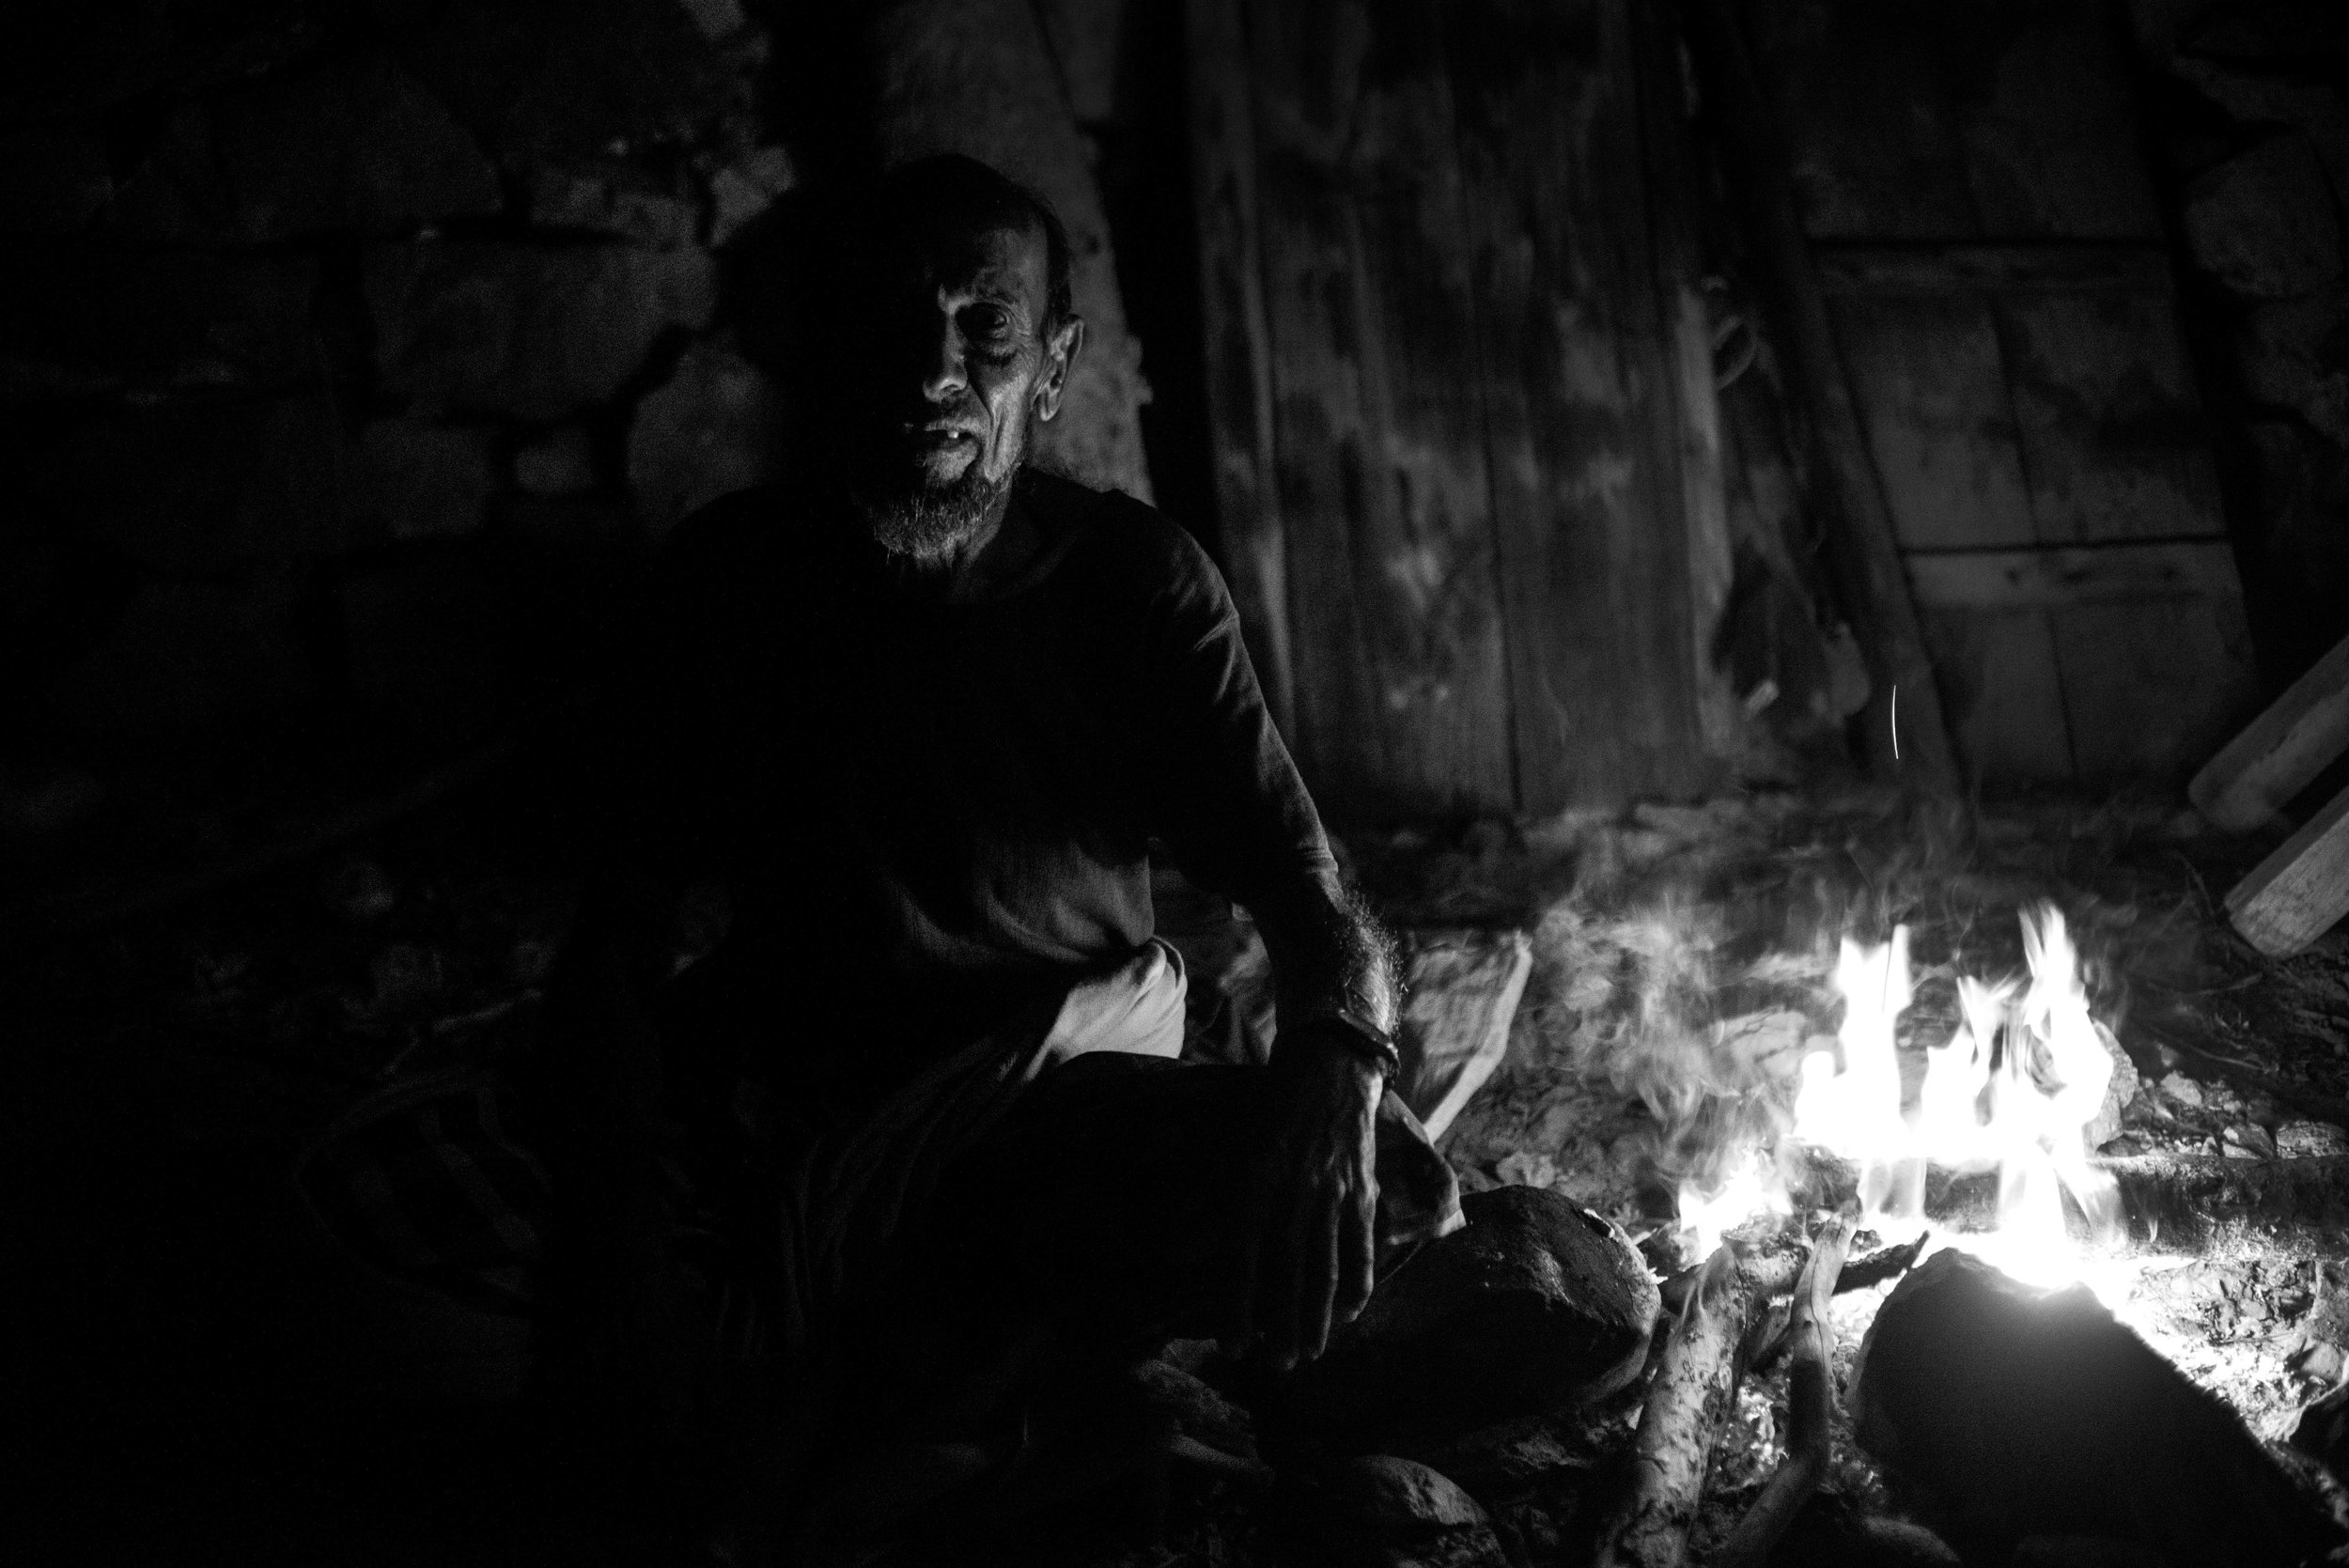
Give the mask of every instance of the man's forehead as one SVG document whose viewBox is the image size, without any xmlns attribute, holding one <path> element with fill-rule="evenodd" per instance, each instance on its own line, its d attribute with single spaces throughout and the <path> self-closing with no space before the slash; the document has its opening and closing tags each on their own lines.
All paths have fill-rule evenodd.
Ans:
<svg viewBox="0 0 2349 1568">
<path fill-rule="evenodd" d="M 1049 283 L 1048 245 L 1041 224 L 1030 221 L 937 226 L 927 233 L 908 236 L 898 252 L 896 272 L 910 280 L 917 277 L 924 288 L 1041 303 Z"/>
</svg>

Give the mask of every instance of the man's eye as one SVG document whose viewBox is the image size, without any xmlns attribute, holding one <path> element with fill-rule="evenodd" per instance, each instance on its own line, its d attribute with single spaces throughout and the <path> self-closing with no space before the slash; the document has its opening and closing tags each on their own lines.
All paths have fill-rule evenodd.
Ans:
<svg viewBox="0 0 2349 1568">
<path fill-rule="evenodd" d="M 965 313 L 965 329 L 972 337 L 987 339 L 1002 339 L 1009 334 L 1011 324 L 1009 314 L 999 307 L 982 306 L 973 308 Z"/>
</svg>

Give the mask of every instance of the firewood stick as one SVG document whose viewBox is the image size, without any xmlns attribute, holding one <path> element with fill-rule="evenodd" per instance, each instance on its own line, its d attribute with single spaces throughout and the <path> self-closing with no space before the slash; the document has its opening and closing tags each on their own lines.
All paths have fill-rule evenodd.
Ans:
<svg viewBox="0 0 2349 1568">
<path fill-rule="evenodd" d="M 1598 1568 L 1676 1568 L 1683 1559 L 1716 1435 L 1733 1405 L 1738 1378 L 1737 1353 L 1756 1304 L 1768 1298 L 1742 1271 L 1735 1253 L 1725 1244 L 1709 1258 L 1659 1357 L 1634 1439 L 1629 1481 L 1599 1540 Z"/>
<path fill-rule="evenodd" d="M 1834 1397 L 1833 1331 L 1827 1315 L 1852 1234 L 1849 1222 L 1838 1217 L 1825 1226 L 1796 1284 L 1790 1330 L 1788 1455 L 1711 1561 L 1712 1568 L 1759 1568 L 1826 1476 L 1829 1461 Z"/>
</svg>

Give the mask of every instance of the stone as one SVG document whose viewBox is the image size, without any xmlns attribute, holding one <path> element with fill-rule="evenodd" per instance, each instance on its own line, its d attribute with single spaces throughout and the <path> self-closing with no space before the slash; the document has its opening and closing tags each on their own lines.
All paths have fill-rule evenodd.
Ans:
<svg viewBox="0 0 2349 1568">
<path fill-rule="evenodd" d="M 762 371 L 718 343 L 699 343 L 686 352 L 667 384 L 646 396 L 638 406 L 626 443 L 628 481 L 646 529 L 657 540 L 694 509 L 717 497 L 764 482 L 779 470 L 783 438 L 783 409 L 774 384 Z"/>
<path fill-rule="evenodd" d="M 528 495 L 555 498 L 595 491 L 599 484 L 590 433 L 578 424 L 558 427 L 517 450 L 514 460 L 515 483 Z"/>
<path fill-rule="evenodd" d="M 1424 1464 L 1389 1454 L 1367 1454 L 1322 1466 L 1298 1483 L 1286 1517 L 1291 1529 L 1321 1560 L 1370 1568 L 1505 1568 L 1508 1562 L 1483 1508 L 1448 1478 Z"/>
<path fill-rule="evenodd" d="M 2334 288 L 2304 299 L 2262 302 L 2247 312 L 2235 338 L 2235 352 L 2247 396 L 2253 402 L 2293 411 L 2338 444 L 2349 447 L 2349 289 Z"/>
<path fill-rule="evenodd" d="M 2349 1133 L 2331 1124 L 2304 1120 L 2281 1123 L 2275 1130 L 2274 1144 L 2277 1155 L 2284 1158 L 2312 1158 L 2349 1156 Z"/>
<path fill-rule="evenodd" d="M 427 412 L 498 412 L 550 422 L 611 397 L 640 370 L 653 344 L 667 329 L 705 326 L 716 305 L 715 265 L 699 250 L 653 251 L 618 243 L 540 248 L 491 241 L 433 241 L 378 246 L 366 257 L 364 284 L 377 335 L 376 352 L 386 388 Z"/>
<path fill-rule="evenodd" d="M 47 694 L 70 734 L 107 745 L 149 745 L 234 722 L 283 720 L 316 694 L 319 678 L 296 634 L 291 587 L 282 579 L 259 575 L 243 582 L 148 582 L 139 586 L 112 626 L 91 649 L 65 670 Z"/>
<path fill-rule="evenodd" d="M 2175 1105 L 2187 1108 L 2201 1108 L 2204 1102 L 2201 1085 L 2196 1080 L 2173 1072 L 2161 1079 L 2155 1086 L 2159 1093 Z"/>
<path fill-rule="evenodd" d="M 2097 1112 L 2084 1130 L 2085 1146 L 2092 1152 L 2120 1135 L 2125 1108 L 2139 1094 L 2142 1079 L 2136 1066 L 2108 1028 L 2099 1020 L 2092 1025 L 2112 1064 L 2112 1073 Z"/>
<path fill-rule="evenodd" d="M 1641 1367 L 1659 1302 L 1657 1288 L 1640 1254 L 1619 1228 L 1557 1192 L 1517 1185 L 1469 1195 L 1462 1201 L 1468 1227 L 1426 1247 L 1381 1282 L 1361 1315 L 1334 1333 L 1326 1354 L 1290 1377 L 1280 1400 L 1288 1418 L 1335 1442 L 1364 1443 L 1375 1437 L 1459 1432 L 1586 1403 L 1621 1388 Z"/>
<path fill-rule="evenodd" d="M 2337 282 L 2343 267 L 2341 217 L 2323 166 L 2308 136 L 2285 131 L 2204 173 L 2189 183 L 2183 216 L 2190 251 L 2198 264 L 2232 291 L 2256 298 L 2283 298 L 2310 293 Z"/>
<path fill-rule="evenodd" d="M 1540 1151 L 1518 1150 L 1504 1156 L 1495 1164 L 1494 1175 L 1501 1184 L 1546 1188 L 1555 1186 L 1560 1172 L 1553 1157 Z"/>
<path fill-rule="evenodd" d="M 1968 1254 L 1952 1249 L 1926 1261 L 1893 1288 L 1864 1338 L 1846 1400 L 1858 1442 L 1890 1479 L 1894 1494 L 1968 1560 L 2008 1561 L 2017 1543 L 2033 1535 L 2107 1535 L 2156 1546 L 2174 1560 L 2248 1568 L 2316 1557 L 2336 1543 L 2336 1529 L 2300 1495 L 2228 1406 L 2198 1387 L 2114 1318 L 2085 1287 L 2045 1293 L 2021 1284 Z"/>
<path fill-rule="evenodd" d="M 496 172 L 471 135 L 418 81 L 387 54 L 364 53 L 338 57 L 184 107 L 165 128 L 149 158 L 126 182 L 113 216 L 114 229 L 129 238 L 169 242 L 272 243 L 332 231 L 385 237 L 452 218 L 495 214 L 504 205 Z"/>
<path fill-rule="evenodd" d="M 101 143 L 94 136 L 69 126 L 35 126 L 0 133 L 0 234 L 66 237 L 85 229 L 113 194 L 113 179 Z"/>
<path fill-rule="evenodd" d="M 2276 1157 L 2278 1152 L 2275 1141 L 2265 1129 L 2251 1123 L 2227 1126 L 2220 1134 L 2221 1156 L 2230 1158 L 2270 1159 Z"/>
<path fill-rule="evenodd" d="M 362 515 L 378 524 L 396 541 L 462 536 L 479 527 L 497 483 L 492 432 L 481 427 L 448 427 L 400 419 L 374 421 L 361 431 L 358 442 Z"/>
<path fill-rule="evenodd" d="M 2349 200 L 2349 104 L 2333 87 L 2189 55 L 2174 62 L 2171 70 L 2243 125 L 2293 126 L 2310 137 L 2329 176 L 2337 197 Z"/>
<path fill-rule="evenodd" d="M 797 172 L 787 152 L 780 147 L 764 147 L 755 149 L 710 176 L 712 214 L 709 242 L 713 246 L 723 246 L 741 229 L 766 212 L 778 197 L 789 192 L 797 183 Z"/>
<path fill-rule="evenodd" d="M 592 166 L 540 167 L 533 173 L 528 211 L 534 225 L 626 238 L 661 250 L 692 245 L 699 225 L 699 215 L 692 202 L 662 187 L 648 175 L 626 163 L 608 162 Z"/>
<path fill-rule="evenodd" d="M 279 391 L 316 377 L 318 349 L 310 314 L 318 280 L 317 263 L 307 256 L 167 254 L 86 241 L 13 242 L 9 248 L 10 287 L 0 290 L 0 395 L 18 400 L 103 392 L 148 402 L 163 394 Z"/>
<path fill-rule="evenodd" d="M 575 165 L 688 147 L 713 122 L 749 108 L 750 83 L 731 70 L 683 7 L 669 0 L 572 0 L 561 6 L 457 6 L 437 8 L 430 25 L 403 31 L 397 44 L 404 63 L 431 86 L 507 170 L 524 178 L 541 165 Z"/>
</svg>

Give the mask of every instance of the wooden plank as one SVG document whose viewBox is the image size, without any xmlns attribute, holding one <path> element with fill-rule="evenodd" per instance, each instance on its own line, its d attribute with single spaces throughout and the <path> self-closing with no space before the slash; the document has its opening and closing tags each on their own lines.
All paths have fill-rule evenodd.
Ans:
<svg viewBox="0 0 2349 1568">
<path fill-rule="evenodd" d="M 1394 1087 L 1432 1138 L 1439 1138 L 1505 1057 L 1510 1031 L 1532 968 L 1531 939 L 1524 931 L 1424 930 L 1408 936 L 1407 994 L 1397 1038 L 1404 1067 Z"/>
<path fill-rule="evenodd" d="M 2259 718 L 2226 745 L 2194 776 L 2188 797 L 2206 818 L 2231 831 L 2247 831 L 2261 827 L 2349 748 L 2349 639 L 2344 639 L 2290 687 Z"/>
<path fill-rule="evenodd" d="M 2030 494 L 2015 433 L 2015 415 L 1994 316 L 1986 297 L 1970 292 L 1936 295 L 1843 295 L 1830 300 L 1828 309 L 1898 540 L 1905 550 L 2025 545 L 2036 541 Z"/>
<path fill-rule="evenodd" d="M 2256 708 L 2259 687 L 2240 606 L 2230 598 L 2178 598 L 2121 604 L 2087 604 L 2050 613 L 2066 711 L 2071 726 L 2077 778 L 2086 784 L 2185 780 Z"/>
<path fill-rule="evenodd" d="M 2287 957 L 2302 950 L 2349 912 L 2349 790 L 2345 790 L 2231 891 L 2226 899 L 2232 924 L 2259 950 L 2273 957 Z"/>
<path fill-rule="evenodd" d="M 2170 261 L 2160 246 L 2128 242 L 1955 243 L 1919 247 L 1844 241 L 1818 245 L 1819 266 L 1823 286 L 1833 292 L 1916 292 L 1937 294 L 1965 290 L 2115 287 L 2157 291 L 2170 287 Z"/>
<path fill-rule="evenodd" d="M 1270 346 L 1277 468 L 1287 547 L 1300 737 L 1313 781 L 1341 816 L 1515 809 L 1509 701 L 1480 403 L 1461 390 L 1476 385 L 1476 359 L 1452 109 L 1432 0 L 1392 0 L 1377 6 L 1257 0 L 1245 13 L 1256 96 L 1257 216 Z"/>
<path fill-rule="evenodd" d="M 1221 536 L 1244 633 L 1276 724 L 1294 746 L 1297 742 L 1294 650 L 1287 595 L 1286 536 L 1275 480 L 1269 347 L 1256 226 L 1256 156 L 1249 65 L 1240 0 L 1188 0 L 1190 147 L 1200 258 L 1202 318 L 1206 341 L 1206 399 Z"/>
<path fill-rule="evenodd" d="M 1507 611 L 1521 799 L 1529 811 L 1688 792 L 1698 784 L 1704 747 L 1694 718 L 1688 547 L 1656 282 L 1625 0 L 1455 0 L 1443 8 L 1445 46 L 1453 65 L 1466 201 L 1463 216 L 1477 276 L 1477 333 L 1503 598 Z"/>
<path fill-rule="evenodd" d="M 2159 287 L 2032 291 L 1995 297 L 2038 536 L 2043 543 L 2222 535 L 2225 530 L 2204 423 L 2179 333 L 2173 301 L 2166 280 Z"/>
<path fill-rule="evenodd" d="M 2185 594 L 2238 600 L 2239 590 L 2231 546 L 2222 540 L 2184 540 L 2145 544 L 2002 551 L 1910 551 L 1906 557 L 1912 591 L 1921 606 L 1976 609 L 2056 608 L 2078 604 L 2122 602 Z"/>
<path fill-rule="evenodd" d="M 1715 660 L 1715 640 L 1727 610 L 1735 574 L 1724 470 L 1724 428 L 1716 380 L 1713 313 L 1704 286 L 1711 268 L 1704 230 L 1714 199 L 1709 170 L 1691 116 L 1677 18 L 1671 7 L 1638 3 L 1627 8 L 1645 176 L 1654 232 L 1654 273 L 1669 349 L 1664 377 L 1675 442 L 1668 459 L 1681 479 L 1681 515 L 1688 539 L 1691 693 L 1702 744 L 1716 757 L 1726 759 L 1740 751 L 1744 714 L 1725 666 Z"/>
<path fill-rule="evenodd" d="M 2055 648 L 2046 613 L 2040 610 L 1967 610 L 1921 607 L 1921 614 L 1958 746 L 1973 784 L 1992 788 L 2063 782 L 2074 774 L 2073 750 Z"/>
<path fill-rule="evenodd" d="M 1795 201 L 1780 133 L 1746 51 L 1732 0 L 1688 0 L 1688 38 L 1710 101 L 1720 117 L 1728 185 L 1755 254 L 1754 272 L 1767 304 L 1781 357 L 1800 393 L 1833 508 L 1828 541 L 1840 595 L 1869 660 L 1872 689 L 1860 730 L 1864 761 L 1881 775 L 1908 778 L 1928 790 L 1947 793 L 1958 784 L 1957 766 L 1898 553 L 1894 526 L 1872 458 L 1807 241 L 1794 222 Z M 1897 743 L 1891 711 L 1906 688 L 1906 753 Z"/>
</svg>

